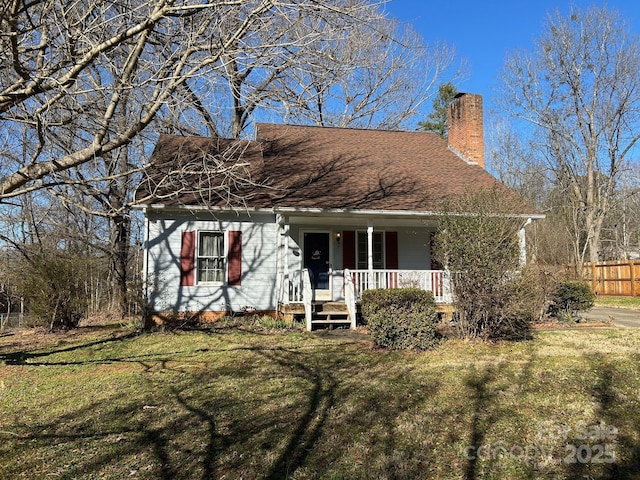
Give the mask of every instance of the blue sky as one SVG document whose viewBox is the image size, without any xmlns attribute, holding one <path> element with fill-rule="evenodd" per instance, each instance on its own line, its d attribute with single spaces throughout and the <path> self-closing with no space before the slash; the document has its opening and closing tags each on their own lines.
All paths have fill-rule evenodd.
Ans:
<svg viewBox="0 0 640 480">
<path fill-rule="evenodd" d="M 455 47 L 458 57 L 467 59 L 469 76 L 458 88 L 462 91 L 481 94 L 484 98 L 485 112 L 492 106 L 490 100 L 498 83 L 498 75 L 504 63 L 506 53 L 520 48 L 532 49 L 534 40 L 540 35 L 547 13 L 557 9 L 564 14 L 569 13 L 571 5 L 581 8 L 606 5 L 610 9 L 619 10 L 626 19 L 634 32 L 640 33 L 640 0 L 612 0 L 605 2 L 578 0 L 569 1 L 563 0 L 458 0 L 454 2 L 427 0 L 389 0 L 385 8 L 394 17 L 412 24 L 413 28 L 422 34 L 426 44 L 436 41 L 443 41 Z"/>
</svg>

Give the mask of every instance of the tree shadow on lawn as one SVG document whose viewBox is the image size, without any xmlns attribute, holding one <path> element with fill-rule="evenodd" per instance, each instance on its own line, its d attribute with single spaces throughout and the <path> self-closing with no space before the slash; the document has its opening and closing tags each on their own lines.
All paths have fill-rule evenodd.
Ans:
<svg viewBox="0 0 640 480">
<path fill-rule="evenodd" d="M 287 478 L 301 471 L 302 477 L 320 475 L 335 461 L 344 462 L 353 427 L 359 434 L 376 431 L 366 442 L 384 457 L 374 468 L 386 478 L 407 478 L 407 474 L 420 475 L 420 462 L 398 466 L 396 462 L 396 417 L 424 402 L 437 386 L 415 383 L 414 390 L 424 386 L 425 394 L 408 399 L 398 396 L 394 389 L 396 382 L 405 386 L 407 371 L 385 372 L 384 384 L 371 385 L 356 382 L 362 391 L 354 392 L 352 383 L 342 381 L 345 375 L 363 375 L 366 367 L 380 372 L 379 364 L 389 362 L 388 354 L 373 355 L 365 348 L 365 365 L 359 364 L 362 347 L 337 343 L 307 349 L 249 345 L 233 343 L 225 351 L 242 363 L 212 364 L 196 369 L 181 364 L 179 352 L 154 354 L 161 359 L 151 368 L 137 357 L 102 359 L 99 363 L 139 363 L 144 369 L 137 372 L 142 387 L 111 394 L 112 385 L 104 384 L 105 393 L 86 391 L 87 396 L 101 399 L 53 417 L 43 414 L 47 421 L 6 426 L 8 431 L 23 432 L 5 442 L 3 449 L 10 453 L 36 449 L 41 460 L 18 454 L 23 460 L 7 467 L 8 476 L 49 468 L 50 472 L 71 478 L 94 475 L 115 478 L 124 473 L 148 478 L 218 478 L 223 475 L 241 478 Z M 31 367 L 52 366 L 93 366 L 95 361 L 31 362 L 50 355 L 133 338 L 131 334 L 35 353 L 23 351 L 9 354 L 7 364 Z M 286 398 L 278 387 L 281 378 L 283 385 L 293 384 L 293 400 Z M 352 404 L 348 413 L 340 412 L 343 402 Z M 53 375 L 67 375 L 58 368 Z M 247 388 L 258 392 L 244 394 Z M 126 397 L 134 391 L 137 397 Z M 273 385 L 263 385 L 274 379 Z"/>
<path fill-rule="evenodd" d="M 239 391 L 235 397 L 227 395 L 226 389 L 216 390 L 215 385 L 220 378 L 246 383 L 247 376 L 255 389 L 260 387 L 260 378 L 251 378 L 251 362 L 245 363 L 248 373 L 241 367 L 222 366 L 195 372 L 176 367 L 164 368 L 169 363 L 175 365 L 177 359 L 165 362 L 155 371 L 144 369 L 153 377 L 141 379 L 143 383 L 153 382 L 153 388 L 141 398 L 124 401 L 117 394 L 44 423 L 30 426 L 29 432 L 9 441 L 19 449 L 19 444 L 45 452 L 87 450 L 76 457 L 71 465 L 57 466 L 56 471 L 72 477 L 110 472 L 125 458 L 140 457 L 153 466 L 152 478 L 219 478 L 219 456 L 223 454 L 227 457 L 222 463 L 248 478 L 254 475 L 261 478 L 282 478 L 302 465 L 321 433 L 325 419 L 334 404 L 335 381 L 331 373 L 306 363 L 307 354 L 284 348 L 269 348 L 249 347 L 256 355 L 252 366 L 288 377 L 298 377 L 305 385 L 306 406 L 302 412 L 278 408 L 277 401 L 262 412 L 253 412 L 250 403 L 243 402 L 243 393 Z M 286 445 L 276 460 L 253 470 L 245 465 L 245 460 L 261 449 L 270 450 L 286 439 Z M 34 366 L 28 359 L 95 345 L 102 342 L 93 342 L 39 354 L 17 356 L 20 365 Z M 233 460 L 232 450 L 240 452 L 239 463 Z M 54 463 L 61 455 L 52 452 L 50 461 Z M 270 432 L 271 438 L 264 441 L 264 432 Z M 70 362 L 74 365 L 87 364 L 92 362 Z M 136 359 L 128 358 L 120 361 L 131 363 Z M 25 427 L 8 428 L 19 431 Z M 15 465 L 21 472 L 24 466 Z M 4 447 L 11 449 L 8 442 Z M 153 376 L 164 377 L 156 380 Z"/>
<path fill-rule="evenodd" d="M 505 362 L 487 365 L 479 370 L 473 367 L 463 380 L 468 392 L 468 400 L 471 406 L 471 418 L 469 428 L 469 442 L 460 455 L 466 460 L 462 477 L 468 480 L 479 478 L 480 462 L 486 462 L 486 469 L 493 470 L 505 458 L 499 456 L 508 452 L 511 446 L 502 438 L 496 438 L 493 445 L 487 437 L 497 424 L 506 420 L 517 426 L 516 430 L 522 432 L 517 413 L 508 402 L 504 403 L 500 395 L 510 388 L 515 388 L 517 392 L 525 392 L 530 384 L 536 356 L 533 350 L 529 348 L 528 357 L 520 371 L 514 371 L 509 363 Z M 520 475 L 524 474 L 526 479 L 528 472 L 519 471 Z"/>
<path fill-rule="evenodd" d="M 305 385 L 304 397 L 299 398 L 299 408 L 275 408 L 258 415 L 247 413 L 221 442 L 214 442 L 214 422 L 201 415 L 210 426 L 209 454 L 204 463 L 206 472 L 214 472 L 215 459 L 231 450 L 256 451 L 254 458 L 261 456 L 268 458 L 269 470 L 248 469 L 240 462 L 221 462 L 235 472 L 246 477 L 272 478 L 322 476 L 338 465 L 355 478 L 423 478 L 436 459 L 411 439 L 404 438 L 401 425 L 403 417 L 409 417 L 430 403 L 441 387 L 438 377 L 414 376 L 413 367 L 403 368 L 403 355 L 383 352 L 368 359 L 366 365 L 357 365 L 357 351 L 345 354 L 343 345 L 334 345 L 319 357 L 307 351 L 293 348 L 267 348 L 249 347 L 263 360 L 256 360 L 255 365 L 271 365 L 264 373 L 296 378 Z M 476 458 L 468 461 L 461 473 L 466 479 L 481 478 L 489 472 L 513 471 L 523 478 L 537 478 L 543 472 L 570 478 L 638 478 L 640 447 L 637 443 L 640 413 L 632 400 L 620 404 L 615 382 L 629 378 L 601 354 L 589 357 L 589 368 L 581 371 L 596 372 L 597 382 L 587 390 L 598 401 L 599 409 L 588 423 L 603 420 L 619 429 L 618 445 L 621 456 L 616 463 L 604 465 L 575 463 L 548 469 L 526 459 L 507 465 L 498 465 L 504 458 L 492 458 L 480 469 Z M 530 427 L 503 394 L 512 387 L 520 396 L 537 390 L 539 360 L 532 345 L 520 368 L 514 369 L 510 362 L 491 364 L 468 372 L 464 380 L 469 409 L 464 412 L 469 423 L 462 422 L 464 434 L 476 448 L 496 438 L 500 441 L 501 428 L 509 428 L 502 439 L 526 448 L 526 432 Z M 368 368 L 379 378 L 349 383 L 349 376 L 367 375 Z M 361 466 L 347 466 L 355 459 L 350 456 L 359 448 L 364 452 Z M 254 445 L 253 438 L 269 431 L 269 440 Z M 412 392 L 414 395 L 398 395 L 398 392 Z M 354 437 L 363 438 L 359 447 Z M 354 385 L 361 389 L 358 393 L 352 390 Z"/>
<path fill-rule="evenodd" d="M 108 338 L 104 338 L 88 342 L 81 342 L 77 344 L 63 347 L 38 347 L 31 349 L 25 349 L 17 351 L 5 353 L 0 353 L 0 362 L 4 362 L 7 365 L 34 365 L 39 363 L 29 361 L 35 359 L 42 358 L 59 353 L 71 352 L 99 345 L 105 345 L 116 342 L 120 342 L 134 338 L 140 335 L 140 331 L 131 331 L 127 333 L 122 332 L 114 334 Z"/>
<path fill-rule="evenodd" d="M 592 354 L 584 358 L 590 371 L 596 373 L 596 381 L 587 387 L 587 391 L 598 404 L 594 418 L 587 418 L 573 437 L 567 439 L 567 478 L 577 480 L 591 477 L 597 468 L 597 478 L 606 479 L 640 479 L 640 413 L 637 388 L 628 389 L 625 383 L 630 377 L 637 378 L 637 357 L 634 372 L 630 372 L 624 365 L 613 360 L 602 354 Z"/>
<path fill-rule="evenodd" d="M 271 479 L 277 479 L 286 478 L 303 465 L 307 457 L 322 434 L 323 429 L 330 411 L 335 406 L 335 394 L 337 382 L 331 370 L 314 366 L 305 362 L 305 356 L 286 350 L 272 351 L 259 351 L 263 356 L 298 377 L 310 383 L 311 387 L 305 411 L 298 417 L 293 431 L 284 449 L 278 457 L 266 478 Z"/>
<path fill-rule="evenodd" d="M 471 441 L 465 451 L 467 459 L 464 475 L 465 479 L 470 480 L 475 479 L 478 466 L 478 450 L 484 445 L 486 429 L 497 420 L 495 410 L 495 400 L 496 392 L 489 388 L 489 383 L 495 380 L 500 373 L 500 366 L 489 366 L 483 372 L 478 372 L 474 369 L 465 380 L 465 385 L 470 390 L 469 400 L 472 404 L 472 414 L 469 439 Z"/>
<path fill-rule="evenodd" d="M 428 362 L 428 354 L 379 352 L 362 345 L 333 342 L 307 347 L 259 346 L 252 340 L 244 345 L 237 337 L 214 349 L 226 352 L 224 359 L 191 364 L 176 352 L 157 353 L 153 368 L 136 358 L 111 359 L 115 362 L 140 363 L 144 369 L 135 371 L 141 386 L 126 392 L 137 392 L 131 399 L 116 392 L 68 413 L 51 417 L 43 423 L 6 425 L 4 429 L 24 432 L 17 438 L 7 437 L 1 450 L 22 449 L 21 459 L 26 449 L 43 452 L 46 463 L 64 462 L 51 471 L 69 478 L 96 475 L 113 478 L 125 472 L 139 478 L 269 478 L 317 478 L 338 471 L 350 478 L 425 478 L 433 468 L 470 480 L 500 471 L 501 458 L 485 460 L 463 456 L 465 452 L 444 451 L 449 434 L 453 443 L 464 441 L 475 449 L 498 438 L 504 425 L 513 425 L 516 435 L 530 427 L 501 395 L 512 388 L 511 396 L 535 392 L 537 356 L 531 347 L 519 369 L 506 361 L 462 368 L 459 394 L 466 398 L 453 398 L 443 405 L 442 382 L 437 369 L 416 370 L 421 358 Z M 615 382 L 627 374 L 603 356 L 590 356 L 584 371 L 596 371 L 598 380 L 589 390 L 600 406 L 597 417 L 618 428 L 621 463 L 606 465 L 606 478 L 635 478 L 640 459 L 640 446 L 634 443 L 638 435 L 639 407 L 629 398 L 621 404 Z M 19 365 L 36 366 L 26 360 L 133 337 L 129 336 L 92 342 L 25 357 Z M 594 471 L 587 466 L 578 464 L 560 467 L 562 478 L 583 478 Z M 6 471 L 17 476 L 22 471 L 39 471 L 32 457 Z M 542 471 L 523 467 L 521 478 L 537 478 Z M 430 411 L 441 418 L 430 418 Z M 69 462 L 69 451 L 76 451 Z M 89 361 L 69 364 L 93 364 Z"/>
<path fill-rule="evenodd" d="M 216 417 L 222 414 L 220 407 L 208 400 L 204 401 L 186 398 L 180 390 L 172 389 L 177 401 L 202 425 L 206 425 L 207 440 L 202 462 L 202 479 L 218 478 L 216 470 L 217 460 L 222 453 L 251 443 L 258 436 L 266 431 L 273 433 L 267 438 L 262 438 L 253 449 L 245 448 L 246 452 L 257 449 L 273 450 L 275 444 L 282 443 L 288 437 L 286 444 L 277 457 L 270 468 L 259 475 L 247 469 L 243 462 L 231 462 L 232 471 L 245 478 L 250 478 L 254 475 L 259 478 L 278 479 L 287 478 L 303 465 L 307 457 L 322 434 L 322 430 L 328 415 L 334 405 L 336 381 L 331 373 L 305 363 L 305 353 L 284 348 L 249 348 L 269 363 L 279 367 L 309 384 L 307 403 L 302 412 L 293 412 L 284 408 L 279 413 L 268 415 L 255 414 L 241 422 L 235 419 L 233 429 L 227 435 L 219 433 L 222 428 Z M 286 424 L 289 428 L 285 431 L 280 430 L 280 426 Z M 264 451 L 265 457 L 270 452 Z"/>
<path fill-rule="evenodd" d="M 516 443 L 504 443 L 496 436 L 493 426 L 499 421 L 518 421 L 516 412 L 508 411 L 508 404 L 502 404 L 500 397 L 505 371 L 500 365 L 486 367 L 482 370 L 470 373 L 464 381 L 470 391 L 469 400 L 474 404 L 469 438 L 472 449 L 465 452 L 468 456 L 464 474 L 466 480 L 481 478 L 510 469 L 520 478 L 539 478 L 541 475 L 576 480 L 599 478 L 606 479 L 640 479 L 640 408 L 637 401 L 637 388 L 626 387 L 625 382 L 638 377 L 637 364 L 632 371 L 603 354 L 586 355 L 584 363 L 575 374 L 584 377 L 571 379 L 571 384 L 563 388 L 575 388 L 572 383 L 590 382 L 593 374 L 595 381 L 583 387 L 584 393 L 578 392 L 580 400 L 589 403 L 590 396 L 596 404 L 596 410 L 592 413 L 585 412 L 584 418 L 576 420 L 570 409 L 554 423 L 545 426 L 545 422 L 537 422 L 538 434 L 549 438 L 528 438 L 531 443 L 527 444 L 524 432 L 531 426 L 519 425 L 523 433 L 519 438 L 512 436 L 505 438 Z M 536 357 L 532 350 L 516 383 L 518 395 L 536 391 L 536 381 L 547 381 L 536 377 L 544 377 L 544 371 L 535 369 Z M 552 449 L 546 453 L 544 441 L 554 439 Z M 553 411 L 561 413 L 565 405 L 552 405 Z M 551 464 L 545 464 L 544 454 L 550 455 Z M 485 444 L 490 448 L 484 452 L 477 450 Z M 583 438 L 588 434 L 602 435 L 596 438 Z M 567 435 L 563 436 L 563 428 Z"/>
<path fill-rule="evenodd" d="M 233 361 L 237 351 L 238 366 L 232 361 L 219 365 L 214 362 L 203 368 L 194 369 L 181 364 L 178 358 L 138 373 L 142 386 L 136 398 L 126 396 L 139 390 L 135 387 L 123 394 L 109 394 L 87 405 L 28 426 L 13 425 L 7 427 L 22 433 L 2 446 L 8 452 L 18 452 L 14 458 L 22 458 L 25 449 L 40 451 L 39 457 L 49 471 L 70 478 L 96 475 L 113 478 L 124 473 L 140 478 L 218 478 L 225 475 L 231 478 L 287 478 L 298 474 L 305 478 L 317 476 L 330 467 L 332 461 L 343 461 L 350 453 L 344 448 L 351 435 L 351 424 L 356 425 L 359 432 L 383 428 L 377 434 L 378 445 L 389 459 L 385 465 L 376 467 L 388 478 L 406 478 L 393 463 L 397 416 L 423 402 L 430 393 L 408 400 L 392 391 L 395 380 L 407 372 L 385 374 L 390 385 L 373 387 L 362 393 L 355 402 L 351 384 L 343 385 L 341 376 L 350 371 L 362 376 L 361 352 L 356 346 L 345 352 L 341 343 L 312 349 L 249 347 L 241 351 L 228 349 Z M 42 471 L 37 458 L 30 458 L 4 471 L 17 475 L 22 471 Z M 384 353 L 372 357 L 367 350 L 365 366 L 381 371 L 377 363 L 389 361 Z M 341 401 L 351 402 L 352 408 L 337 419 Z M 416 467 L 409 470 L 416 476 L 421 470 Z M 424 391 L 432 391 L 434 386 L 429 384 Z M 105 384 L 105 391 L 110 392 L 111 386 Z M 319 455 L 316 449 L 320 443 L 322 450 Z M 136 359 L 124 359 L 128 364 Z M 294 399 L 286 397 L 288 391 Z"/>
</svg>

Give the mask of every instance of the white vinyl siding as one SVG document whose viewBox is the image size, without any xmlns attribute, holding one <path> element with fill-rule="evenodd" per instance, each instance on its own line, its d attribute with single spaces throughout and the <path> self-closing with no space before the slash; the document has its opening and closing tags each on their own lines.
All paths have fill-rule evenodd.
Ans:
<svg viewBox="0 0 640 480">
<path fill-rule="evenodd" d="M 256 214 L 251 216 L 232 213 L 227 215 L 219 214 L 215 217 L 202 213 L 195 218 L 192 213 L 170 214 L 162 212 L 151 212 L 149 221 L 148 294 L 153 309 L 159 311 L 193 312 L 206 311 L 241 311 L 245 306 L 261 310 L 275 310 L 277 306 L 275 285 L 276 281 L 276 263 L 277 227 L 273 215 Z M 200 249 L 198 234 L 205 232 L 222 232 L 226 256 L 229 240 L 228 231 L 242 231 L 242 286 L 227 286 L 228 262 L 225 255 L 222 282 L 204 282 L 199 280 L 198 263 Z M 180 267 L 181 235 L 183 231 L 196 231 L 194 258 L 194 286 L 180 286 Z M 208 268 L 213 276 L 217 267 Z"/>
</svg>

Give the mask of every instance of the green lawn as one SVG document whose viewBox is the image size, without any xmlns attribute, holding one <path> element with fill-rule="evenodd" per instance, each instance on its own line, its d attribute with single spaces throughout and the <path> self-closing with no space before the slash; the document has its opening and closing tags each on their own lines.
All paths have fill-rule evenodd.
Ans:
<svg viewBox="0 0 640 480">
<path fill-rule="evenodd" d="M 365 337 L 238 329 L 221 325 L 206 331 L 140 334 L 122 328 L 82 329 L 71 335 L 14 335 L 0 338 L 0 479 L 125 479 L 266 479 L 559 478 L 640 478 L 640 392 L 640 329 L 590 328 L 538 332 L 534 340 L 490 345 L 449 340 L 431 353 L 391 352 L 374 349 Z"/>
<path fill-rule="evenodd" d="M 598 296 L 595 301 L 595 306 L 611 307 L 615 307 L 636 309 L 640 309 L 640 296 L 636 297 L 610 296 Z"/>
</svg>

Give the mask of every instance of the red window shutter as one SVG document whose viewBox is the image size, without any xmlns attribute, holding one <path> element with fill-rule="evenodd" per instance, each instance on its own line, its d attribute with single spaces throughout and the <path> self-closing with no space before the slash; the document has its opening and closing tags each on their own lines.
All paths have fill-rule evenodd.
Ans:
<svg viewBox="0 0 640 480">
<path fill-rule="evenodd" d="M 356 252 L 355 231 L 342 231 L 343 255 L 343 268 L 355 269 L 356 265 Z"/>
<path fill-rule="evenodd" d="M 228 265 L 228 285 L 233 286 L 237 286 L 241 285 L 242 267 L 242 231 L 229 231 Z"/>
<path fill-rule="evenodd" d="M 385 246 L 386 268 L 389 269 L 398 269 L 398 232 L 388 231 L 385 234 Z"/>
<path fill-rule="evenodd" d="M 180 286 L 190 286 L 194 285 L 195 273 L 195 245 L 196 231 L 182 231 L 182 239 L 180 257 Z"/>
</svg>

